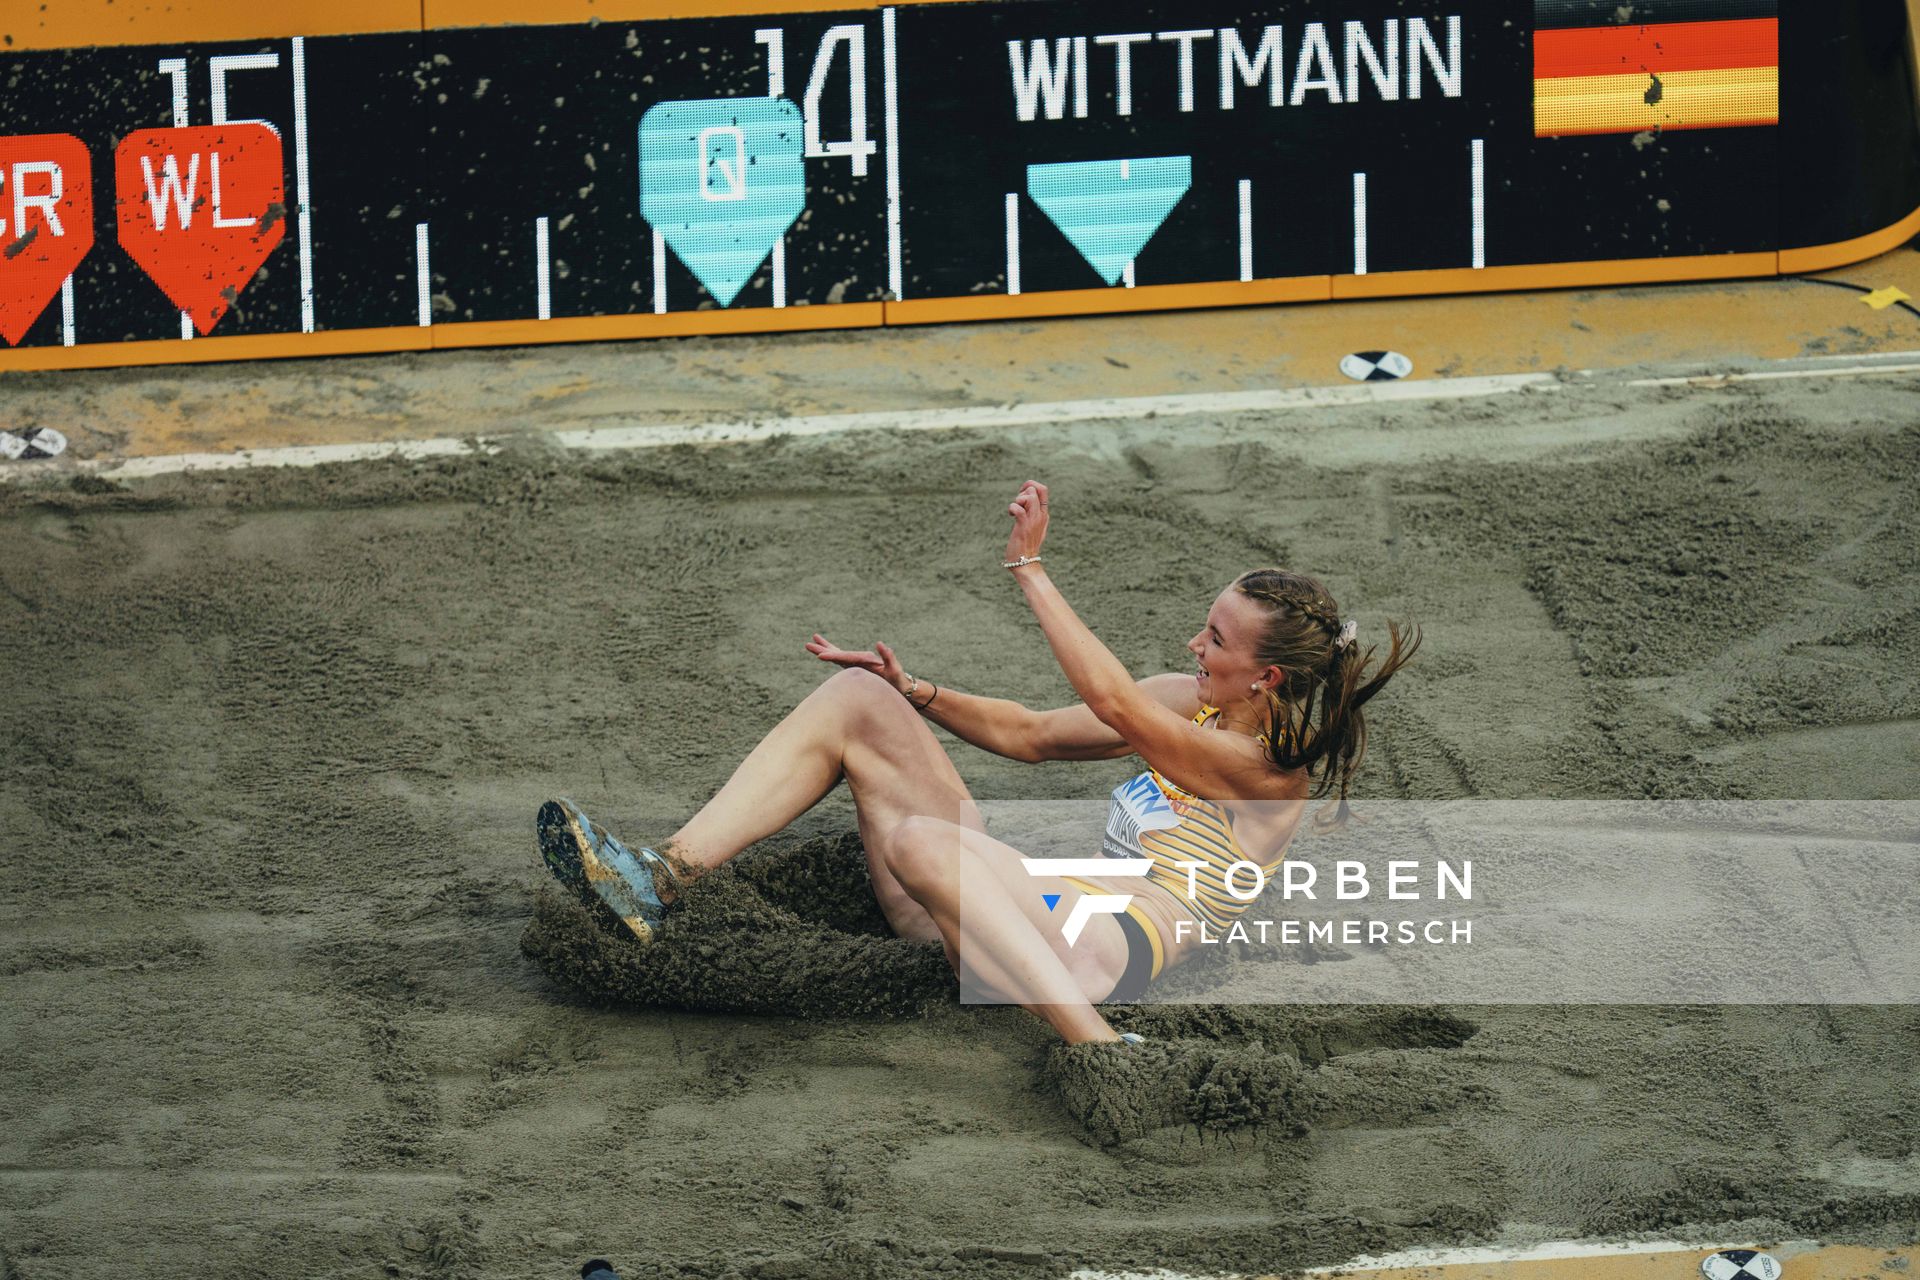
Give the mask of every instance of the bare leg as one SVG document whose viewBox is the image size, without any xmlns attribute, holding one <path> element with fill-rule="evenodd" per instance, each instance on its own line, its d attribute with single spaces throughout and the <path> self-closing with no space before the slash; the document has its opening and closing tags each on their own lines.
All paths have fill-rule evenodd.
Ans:
<svg viewBox="0 0 1920 1280">
<path fill-rule="evenodd" d="M 816 804 L 845 777 L 853 794 L 877 897 L 887 919 L 901 936 L 931 940 L 942 936 L 927 912 L 901 885 L 881 855 L 891 831 L 909 817 L 928 816 L 981 831 L 978 809 L 931 729 L 888 682 L 870 672 L 847 668 L 823 682 L 753 749 L 715 796 L 669 840 L 663 851 L 687 877 L 697 877 L 729 860 L 757 840 L 779 831 Z"/>
<path fill-rule="evenodd" d="M 787 826 L 846 778 L 853 793 L 876 895 L 888 920 L 901 936 L 942 941 L 957 970 L 964 954 L 969 974 L 1048 1022 L 1069 1042 L 1118 1039 L 1090 1000 L 1111 990 L 1127 960 L 1124 934 L 1110 915 L 1092 920 L 1076 948 L 1067 949 L 1051 923 L 1034 918 L 1044 891 L 1078 892 L 1063 882 L 1028 877 L 1016 850 L 985 835 L 977 807 L 930 728 L 889 683 L 869 672 L 850 668 L 825 681 L 759 743 L 715 796 L 670 839 L 664 851 L 694 876 L 719 866 L 754 842 Z"/>
<path fill-rule="evenodd" d="M 1017 850 L 980 832 L 928 817 L 912 817 L 898 825 L 886 847 L 891 870 L 935 921 L 957 970 L 988 987 L 1046 1021 L 1070 1043 L 1119 1039 L 1092 1001 L 1110 992 L 1126 965 L 1126 938 L 1112 915 L 1094 916 L 1073 947 L 1068 947 L 1056 921 L 1041 914 L 1043 892 L 1079 892 L 1062 880 L 1028 875 Z"/>
</svg>

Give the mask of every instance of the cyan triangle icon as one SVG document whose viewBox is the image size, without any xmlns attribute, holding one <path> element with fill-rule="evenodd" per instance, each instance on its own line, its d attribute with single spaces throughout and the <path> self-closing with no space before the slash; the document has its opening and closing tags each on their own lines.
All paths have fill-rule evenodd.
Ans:
<svg viewBox="0 0 1920 1280">
<path fill-rule="evenodd" d="M 1127 266 L 1156 232 L 1191 185 L 1191 156 L 1130 159 L 1028 165 L 1027 192 L 1109 286 L 1118 282 Z"/>
<path fill-rule="evenodd" d="M 721 98 L 659 102 L 647 110 L 639 124 L 641 214 L 722 306 L 730 306 L 804 208 L 803 117 L 800 108 L 785 98 Z"/>
<path fill-rule="evenodd" d="M 1058 894 L 1043 894 L 1043 899 L 1046 903 L 1050 912 L 1056 908 L 1058 903 L 1061 899 L 1062 895 Z"/>
</svg>

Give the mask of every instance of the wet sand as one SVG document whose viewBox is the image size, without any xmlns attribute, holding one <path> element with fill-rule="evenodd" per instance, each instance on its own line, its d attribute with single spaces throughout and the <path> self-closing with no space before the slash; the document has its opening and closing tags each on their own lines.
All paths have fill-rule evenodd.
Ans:
<svg viewBox="0 0 1920 1280">
<path fill-rule="evenodd" d="M 1019 1010 L 959 1006 L 937 947 L 888 937 L 869 901 L 845 791 L 690 895 L 673 950 L 637 958 L 548 887 L 531 839 L 537 803 L 566 792 L 633 840 L 659 839 L 706 798 L 759 735 L 829 672 L 800 648 L 816 629 L 845 644 L 887 638 L 916 672 L 973 691 L 1056 705 L 1069 693 L 999 559 L 1006 492 L 1031 475 L 1054 489 L 1049 565 L 1071 602 L 1135 672 L 1186 668 L 1183 642 L 1233 573 L 1270 562 L 1319 573 L 1373 641 L 1389 616 L 1423 623 L 1425 650 L 1379 701 L 1361 797 L 1914 798 L 1920 791 L 1920 381 L 1889 379 L 1704 390 L 1610 389 L 1282 417 L 800 441 L 580 458 L 524 438 L 494 457 L 0 490 L 0 636 L 10 657 L 0 873 L 0 1277 L 557 1276 L 600 1254 L 630 1277 L 1060 1276 L 1077 1266 L 1273 1271 L 1415 1246 L 1594 1236 L 1920 1240 L 1920 1008 L 1897 1007 L 1140 1008 L 1115 1016 L 1159 1043 L 1128 1063 L 1068 1048 Z M 1133 762 L 1020 766 L 953 743 L 957 766 L 983 801 L 1100 796 Z"/>
</svg>

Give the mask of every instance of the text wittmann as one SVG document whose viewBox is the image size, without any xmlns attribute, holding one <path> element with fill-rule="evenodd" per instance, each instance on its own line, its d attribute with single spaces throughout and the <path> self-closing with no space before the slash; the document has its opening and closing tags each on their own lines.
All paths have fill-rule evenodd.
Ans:
<svg viewBox="0 0 1920 1280">
<path fill-rule="evenodd" d="M 1133 115 L 1136 85 L 1151 76 L 1177 85 L 1178 110 L 1192 113 L 1204 103 L 1225 111 L 1245 101 L 1277 107 L 1462 96 L 1462 18 L 1455 16 L 1303 24 L 1295 28 L 1269 24 L 1251 36 L 1234 27 L 1067 36 L 1007 41 L 1013 104 L 1021 122 L 1087 118 L 1095 101 L 1122 117 Z"/>
</svg>

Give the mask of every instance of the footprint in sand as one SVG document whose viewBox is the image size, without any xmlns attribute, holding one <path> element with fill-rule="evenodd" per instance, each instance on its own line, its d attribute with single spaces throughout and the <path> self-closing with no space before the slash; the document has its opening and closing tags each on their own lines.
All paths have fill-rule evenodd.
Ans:
<svg viewBox="0 0 1920 1280">
<path fill-rule="evenodd" d="M 1193 1129 L 1204 1133 L 1254 1130 L 1288 1136 L 1355 1123 L 1396 1123 L 1477 1100 L 1485 1093 L 1448 1054 L 1476 1032 L 1475 1025 L 1440 1009 L 1376 1008 L 1337 1012 L 1181 1006 L 1132 1011 L 1114 1022 L 1154 1038 L 1128 1049 L 1105 1043 L 1058 1046 L 1050 1052 L 1044 1073 L 1068 1110 L 1100 1145 L 1114 1145 L 1168 1129 Z"/>
</svg>

